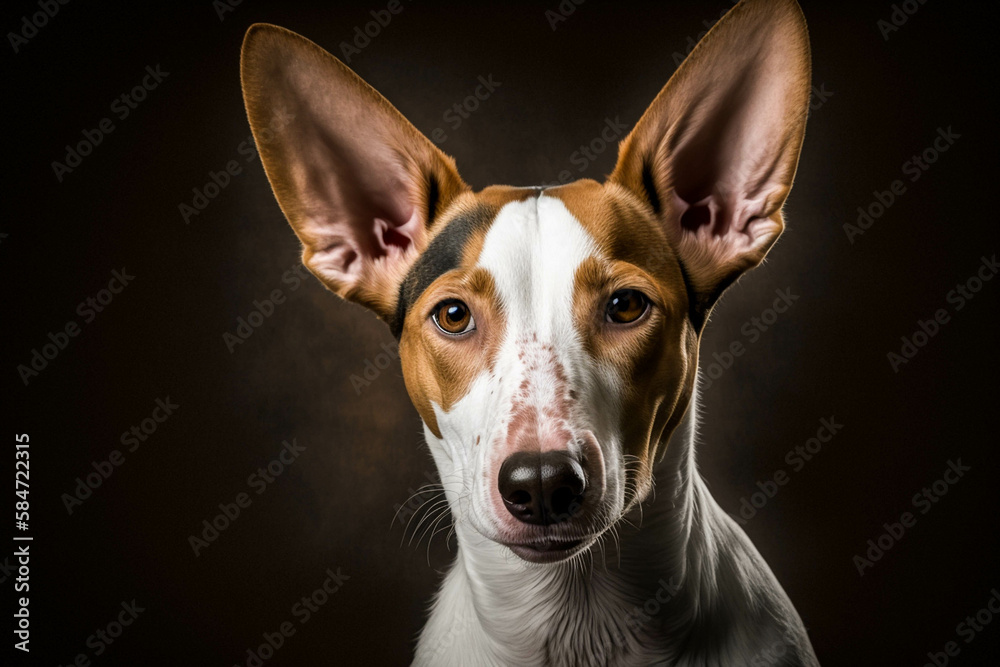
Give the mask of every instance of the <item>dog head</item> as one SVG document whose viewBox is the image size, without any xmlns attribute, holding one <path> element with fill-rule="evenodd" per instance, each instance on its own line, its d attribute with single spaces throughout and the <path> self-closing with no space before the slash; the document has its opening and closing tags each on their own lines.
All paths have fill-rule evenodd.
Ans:
<svg viewBox="0 0 1000 667">
<path fill-rule="evenodd" d="M 730 11 L 694 49 L 621 144 L 616 168 L 604 183 L 586 180 L 548 188 L 490 187 L 475 193 L 461 179 L 454 164 L 380 95 L 334 57 L 301 36 L 270 25 L 254 25 L 247 34 L 242 52 L 242 82 L 250 123 L 277 200 L 303 245 L 303 262 L 330 290 L 375 312 L 398 337 L 406 387 L 420 415 L 453 509 L 478 532 L 533 563 L 561 561 L 585 550 L 651 488 L 653 466 L 687 408 L 695 386 L 700 332 L 711 308 L 726 287 L 762 260 L 783 229 L 781 208 L 790 190 L 804 133 L 810 90 L 810 55 L 804 19 L 792 0 L 747 0 Z"/>
</svg>

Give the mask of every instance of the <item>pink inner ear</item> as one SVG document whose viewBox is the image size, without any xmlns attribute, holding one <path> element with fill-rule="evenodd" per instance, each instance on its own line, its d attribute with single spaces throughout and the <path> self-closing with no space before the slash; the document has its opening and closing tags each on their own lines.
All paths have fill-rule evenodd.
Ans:
<svg viewBox="0 0 1000 667">
<path fill-rule="evenodd" d="M 422 223 L 414 205 L 416 183 L 386 140 L 384 128 L 367 126 L 353 126 L 355 131 L 345 138 L 343 129 L 352 127 L 353 117 L 343 120 L 337 125 L 299 104 L 297 133 L 289 133 L 287 151 L 300 163 L 291 175 L 306 216 L 301 221 L 301 230 L 312 251 L 312 266 L 329 279 L 353 283 L 359 279 L 365 266 L 400 257 L 413 246 L 422 229 Z"/>
<path fill-rule="evenodd" d="M 395 260 L 406 254 L 415 244 L 416 236 L 422 228 L 422 222 L 415 211 L 405 223 L 398 224 L 376 217 L 366 226 L 362 224 L 347 226 L 343 224 L 328 224 L 322 227 L 316 237 L 319 241 L 314 248 L 310 262 L 311 267 L 330 279 L 352 282 L 359 277 L 366 266 L 378 265 L 386 260 Z"/>
<path fill-rule="evenodd" d="M 772 215 L 772 200 L 786 190 L 787 175 L 781 165 L 787 161 L 787 128 L 783 120 L 787 112 L 784 84 L 768 81 L 767 68 L 747 66 L 730 89 L 708 89 L 691 107 L 684 110 L 684 116 L 670 142 L 671 153 L 668 158 L 681 229 L 700 237 L 733 237 L 726 242 L 732 250 L 757 244 L 756 233 L 770 227 L 752 224 L 755 220 Z"/>
<path fill-rule="evenodd" d="M 268 91 L 270 103 L 286 110 L 292 121 L 280 129 L 280 139 L 271 145 L 282 169 L 293 206 L 293 222 L 310 252 L 310 266 L 325 278 L 349 289 L 365 278 L 366 267 L 379 266 L 400 257 L 420 242 L 424 222 L 418 204 L 427 185 L 424 175 L 433 169 L 414 129 L 341 65 L 335 64 L 335 81 L 329 82 L 331 71 L 317 70 L 314 57 L 281 59 L 271 65 L 278 70 Z"/>
<path fill-rule="evenodd" d="M 355 117 L 342 119 L 339 126 L 328 118 L 317 117 L 307 111 L 301 115 L 309 118 L 311 126 L 300 139 L 299 150 L 309 150 L 309 161 L 304 170 L 305 181 L 300 189 L 304 199 L 312 200 L 310 209 L 323 211 L 322 230 L 325 234 L 351 238 L 359 253 L 374 259 L 385 255 L 390 246 L 406 248 L 411 244 L 413 236 L 413 203 L 415 183 L 391 148 L 387 128 L 354 125 Z"/>
<path fill-rule="evenodd" d="M 711 261 L 719 265 L 727 264 L 741 255 L 773 239 L 780 230 L 780 225 L 759 213 L 767 209 L 764 199 L 748 200 L 735 200 L 713 195 L 693 204 L 684 201 L 678 194 L 674 192 L 674 210 L 680 213 L 681 244 L 695 244 L 702 259 Z"/>
<path fill-rule="evenodd" d="M 377 219 L 376 223 L 382 227 L 381 240 L 381 245 L 388 253 L 393 249 L 397 249 L 401 251 L 406 251 L 412 244 L 412 239 L 407 233 L 406 224 L 396 228 L 390 226 L 382 220 Z"/>
</svg>

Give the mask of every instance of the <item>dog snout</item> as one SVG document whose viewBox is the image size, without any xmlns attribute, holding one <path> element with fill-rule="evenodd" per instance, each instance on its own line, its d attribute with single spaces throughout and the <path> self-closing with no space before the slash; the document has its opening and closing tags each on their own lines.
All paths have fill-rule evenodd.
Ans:
<svg viewBox="0 0 1000 667">
<path fill-rule="evenodd" d="M 577 515 L 583 509 L 588 482 L 588 476 L 584 467 L 571 453 L 564 451 L 531 452 L 521 451 L 511 455 L 502 464 L 498 477 L 498 489 L 505 506 L 512 516 L 521 522 L 534 525 L 550 525 L 566 521 Z"/>
</svg>

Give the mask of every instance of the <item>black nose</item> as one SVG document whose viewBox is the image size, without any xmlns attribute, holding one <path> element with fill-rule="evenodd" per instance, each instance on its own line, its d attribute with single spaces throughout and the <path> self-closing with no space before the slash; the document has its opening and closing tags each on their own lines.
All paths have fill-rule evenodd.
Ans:
<svg viewBox="0 0 1000 667">
<path fill-rule="evenodd" d="M 540 525 L 550 525 L 568 520 L 582 508 L 587 481 L 583 467 L 567 452 L 552 451 L 548 452 L 518 452 L 510 456 L 502 465 L 499 473 L 498 488 L 505 505 L 513 516 L 524 523 Z"/>
</svg>

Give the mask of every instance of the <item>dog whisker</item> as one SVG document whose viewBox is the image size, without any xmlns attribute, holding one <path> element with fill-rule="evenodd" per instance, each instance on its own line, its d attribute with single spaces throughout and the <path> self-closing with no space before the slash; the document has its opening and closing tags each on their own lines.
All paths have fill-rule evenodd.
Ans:
<svg viewBox="0 0 1000 667">
<path fill-rule="evenodd" d="M 428 539 L 427 550 L 426 548 L 427 564 L 430 568 L 430 551 L 434 536 L 443 530 L 445 530 L 452 524 L 447 524 L 441 528 L 436 528 L 442 521 L 450 516 L 450 512 L 442 512 L 440 518 L 437 519 L 433 525 L 433 531 Z"/>
<path fill-rule="evenodd" d="M 447 500 L 443 499 L 439 499 L 425 511 L 423 516 L 413 529 L 409 542 L 411 546 L 414 538 L 422 525 L 426 522 L 428 518 L 436 514 L 436 510 L 443 506 L 447 506 Z M 406 531 L 404 528 L 404 540 L 405 538 Z M 411 521 L 415 518 L 415 514 L 414 517 L 411 517 Z M 408 522 L 407 529 L 409 526 Z"/>
<path fill-rule="evenodd" d="M 402 539 L 405 539 L 406 534 L 414 519 L 420 514 L 423 509 L 425 513 L 429 510 L 428 505 L 434 503 L 442 501 L 436 494 L 422 503 L 415 509 L 404 527 Z M 401 547 L 402 545 L 402 540 L 401 541 Z"/>
<path fill-rule="evenodd" d="M 417 539 L 415 547 L 419 549 L 419 544 L 423 541 L 424 537 L 429 535 L 433 537 L 433 531 L 440 521 L 444 518 L 448 516 L 447 508 L 437 507 L 433 513 L 434 514 L 429 514 L 427 523 Z M 430 540 L 428 540 L 428 549 L 430 544 Z"/>
</svg>

